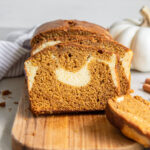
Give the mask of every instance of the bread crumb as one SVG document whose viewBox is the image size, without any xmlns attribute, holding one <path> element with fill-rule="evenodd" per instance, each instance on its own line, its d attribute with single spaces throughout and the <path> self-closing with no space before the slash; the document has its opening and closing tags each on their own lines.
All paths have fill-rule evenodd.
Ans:
<svg viewBox="0 0 150 150">
<path fill-rule="evenodd" d="M 131 89 L 130 88 L 129 93 L 134 93 L 134 91 L 135 90 Z"/>
<path fill-rule="evenodd" d="M 3 92 L 2 90 L 2 96 L 6 96 L 11 94 L 12 92 L 8 90 L 4 90 Z"/>
<path fill-rule="evenodd" d="M 4 102 L 0 102 L 0 107 L 5 107 L 6 105 L 6 103 Z"/>
<path fill-rule="evenodd" d="M 8 111 L 11 112 L 12 108 L 8 108 Z"/>
<path fill-rule="evenodd" d="M 32 136 L 35 136 L 35 133 L 33 131 Z"/>
<path fill-rule="evenodd" d="M 14 104 L 18 104 L 17 100 L 16 102 L 15 100 Z"/>
</svg>

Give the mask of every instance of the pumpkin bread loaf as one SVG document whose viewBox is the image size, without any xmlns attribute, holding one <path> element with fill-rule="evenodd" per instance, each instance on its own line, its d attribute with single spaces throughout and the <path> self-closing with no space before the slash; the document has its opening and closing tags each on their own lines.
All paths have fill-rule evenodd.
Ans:
<svg viewBox="0 0 150 150">
<path fill-rule="evenodd" d="M 81 45 L 85 45 L 97 47 L 101 49 L 104 49 L 113 52 L 117 53 L 119 56 L 119 71 L 120 89 L 120 93 L 121 95 L 126 94 L 129 92 L 130 88 L 130 68 L 132 56 L 133 54 L 131 50 L 118 43 L 115 41 L 113 41 L 107 30 L 97 25 L 87 22 L 83 21 L 71 20 L 58 20 L 50 22 L 49 22 L 40 26 L 36 31 L 31 42 L 32 48 L 31 56 L 32 55 L 33 55 L 47 47 L 53 46 L 59 43 L 71 42 L 72 43 L 77 43 Z"/>
<path fill-rule="evenodd" d="M 42 114 L 50 114 L 61 113 L 74 112 L 95 111 L 104 110 L 106 106 L 107 100 L 118 95 L 119 95 L 120 89 L 118 74 L 118 58 L 116 54 L 111 52 L 108 52 L 102 49 L 69 43 L 64 43 L 62 44 L 57 44 L 56 46 L 48 47 L 29 58 L 25 63 L 25 68 L 27 79 L 29 97 L 33 113 L 37 115 Z"/>
<path fill-rule="evenodd" d="M 130 138 L 145 146 L 146 147 L 150 147 L 150 102 L 149 102 L 141 97 L 139 96 L 132 97 L 131 95 L 126 95 L 124 96 L 115 98 L 108 100 L 108 103 L 106 109 L 106 115 L 109 121 L 118 128 L 120 129 L 123 134 L 129 138 Z"/>
</svg>

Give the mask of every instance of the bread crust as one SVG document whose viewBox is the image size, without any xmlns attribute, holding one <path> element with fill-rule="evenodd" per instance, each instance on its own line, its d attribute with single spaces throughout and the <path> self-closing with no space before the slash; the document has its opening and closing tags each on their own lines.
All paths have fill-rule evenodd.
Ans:
<svg viewBox="0 0 150 150">
<path fill-rule="evenodd" d="M 63 30 L 67 30 L 71 28 L 80 30 L 87 31 L 94 33 L 98 35 L 101 35 L 103 33 L 107 35 L 111 38 L 111 37 L 108 31 L 104 28 L 100 26 L 86 21 L 72 20 L 64 20 L 58 19 L 60 20 L 51 21 L 46 23 L 42 25 L 35 31 L 34 36 L 36 36 L 40 34 L 40 33 L 44 33 L 48 32 L 52 30 L 58 30 L 62 29 Z"/>
<path fill-rule="evenodd" d="M 113 110 L 113 109 L 109 103 L 109 99 L 106 107 L 106 114 L 107 118 L 110 122 L 112 124 L 119 129 L 120 129 L 120 130 L 123 134 L 129 138 L 134 140 L 143 145 L 145 146 L 143 147 L 150 147 L 150 133 L 147 134 L 143 133 L 143 131 L 135 124 L 131 121 L 132 122 L 127 121 L 126 118 L 125 118 Z"/>
<path fill-rule="evenodd" d="M 58 19 L 60 20 L 57 20 L 45 23 L 38 27 L 33 36 L 33 39 L 31 41 L 31 45 L 35 44 L 34 43 L 34 39 L 39 37 L 52 31 L 56 31 L 56 32 L 60 30 L 67 32 L 69 30 L 76 30 L 80 32 L 81 31 L 89 32 L 93 34 L 95 36 L 102 36 L 108 39 L 112 39 L 112 38 L 108 31 L 104 28 L 100 26 L 86 21 L 72 20 L 64 20 Z"/>
</svg>

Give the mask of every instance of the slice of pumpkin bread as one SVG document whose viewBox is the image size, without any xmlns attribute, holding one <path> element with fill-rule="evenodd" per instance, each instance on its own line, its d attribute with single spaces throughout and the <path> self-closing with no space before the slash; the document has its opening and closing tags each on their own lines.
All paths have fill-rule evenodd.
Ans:
<svg viewBox="0 0 150 150">
<path fill-rule="evenodd" d="M 115 98 L 108 100 L 108 103 L 106 109 L 106 115 L 109 121 L 115 126 L 120 129 L 123 134 L 129 138 L 130 138 L 145 146 L 146 147 L 150 147 L 150 102 L 146 100 L 139 96 L 132 97 L 131 95 L 126 95 L 124 96 Z"/>
<path fill-rule="evenodd" d="M 44 114 L 50 114 L 61 113 L 74 112 L 95 111 L 104 110 L 106 106 L 107 100 L 118 95 L 120 91 L 120 87 L 118 77 L 118 70 L 117 72 L 118 64 L 118 58 L 116 54 L 111 52 L 108 52 L 104 50 L 91 47 L 83 46 L 71 43 L 64 44 L 59 44 L 53 47 L 49 47 L 29 58 L 25 63 L 25 69 L 27 80 L 29 97 L 31 105 L 31 109 L 35 115 Z"/>
<path fill-rule="evenodd" d="M 35 32 L 35 33 L 31 42 L 32 48 L 31 55 L 33 55 L 47 47 L 53 46 L 59 43 L 71 42 L 80 44 L 81 45 L 86 45 L 91 46 L 98 47 L 101 49 L 105 49 L 109 51 L 117 53 L 119 56 L 119 73 L 120 85 L 121 89 L 120 94 L 123 95 L 128 93 L 130 89 L 131 76 L 130 73 L 130 68 L 133 52 L 129 49 L 127 48 L 115 41 L 113 41 L 107 30 L 97 25 L 88 22 L 75 20 L 57 20 L 55 21 L 49 22 L 40 26 Z"/>
<path fill-rule="evenodd" d="M 130 69 L 131 67 L 131 63 L 133 55 L 133 53 L 131 49 L 129 49 L 115 41 L 105 40 L 99 40 L 99 48 L 105 49 L 109 51 L 117 53 L 119 56 L 119 63 L 118 70 L 120 82 L 120 95 L 124 95 L 128 93 L 129 95 L 130 91 L 131 75 Z"/>
</svg>

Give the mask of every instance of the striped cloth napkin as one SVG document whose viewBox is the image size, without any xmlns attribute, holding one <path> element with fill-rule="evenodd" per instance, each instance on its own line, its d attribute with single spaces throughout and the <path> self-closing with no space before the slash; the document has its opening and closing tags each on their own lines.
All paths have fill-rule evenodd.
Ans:
<svg viewBox="0 0 150 150">
<path fill-rule="evenodd" d="M 31 50 L 30 44 L 30 40 L 32 37 L 35 30 L 38 26 L 38 25 L 30 29 L 22 31 L 16 31 L 9 33 L 5 41 L 0 40 L 0 80 L 5 77 L 14 77 L 19 76 L 24 74 L 24 61 L 29 57 L 30 53 L 30 48 Z"/>
</svg>

